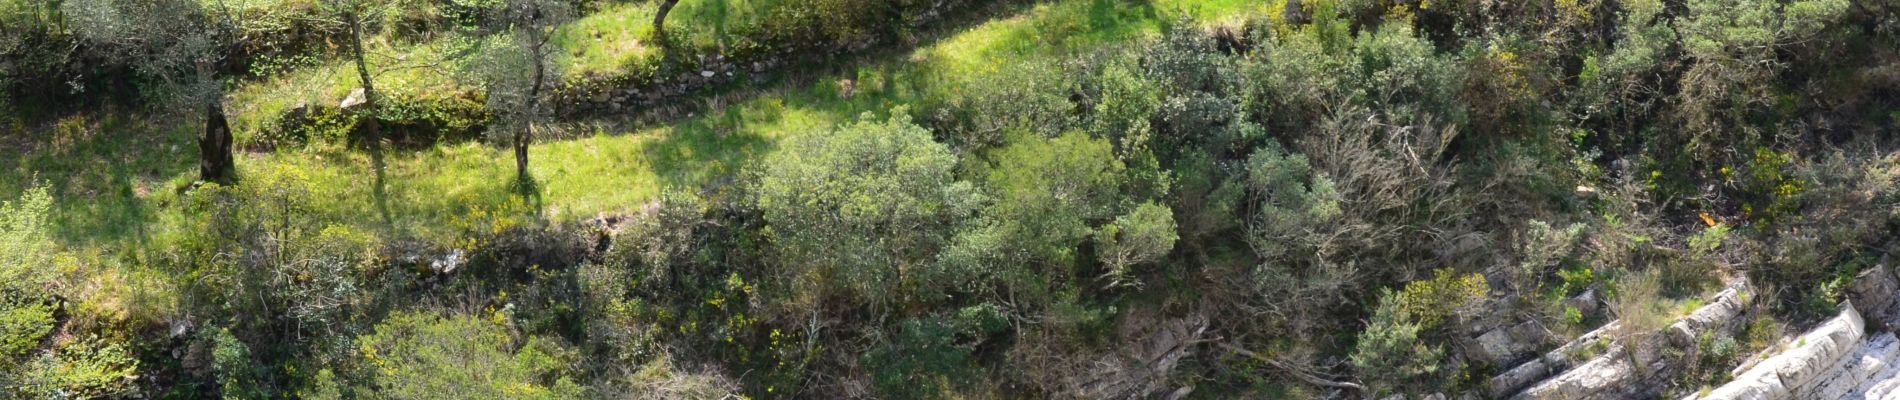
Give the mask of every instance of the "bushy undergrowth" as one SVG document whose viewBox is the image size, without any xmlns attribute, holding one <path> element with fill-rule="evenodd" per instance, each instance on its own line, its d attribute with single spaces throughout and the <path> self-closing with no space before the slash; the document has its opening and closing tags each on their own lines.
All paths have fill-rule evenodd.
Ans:
<svg viewBox="0 0 1900 400">
<path fill-rule="evenodd" d="M 316 106 L 275 129 L 264 119 L 239 119 L 251 146 L 279 148 L 244 167 L 234 183 L 64 183 L 26 191 L 0 209 L 0 388 L 37 396 L 598 398 L 606 397 L 913 398 L 1060 397 L 1364 397 L 1478 390 L 1486 374 L 1613 319 L 1618 342 L 1635 346 L 1728 282 L 1750 280 L 1751 322 L 1733 334 L 1694 338 L 1699 349 L 1679 384 L 1704 385 L 1789 327 L 1829 313 L 1856 272 L 1884 263 L 1900 218 L 1900 160 L 1894 151 L 1891 95 L 1829 93 L 1828 88 L 1891 85 L 1896 7 L 1879 2 L 1727 0 L 1526 3 L 1349 1 L 1274 2 L 1243 22 L 1172 19 L 1151 6 L 1081 0 L 1033 8 L 1031 19 L 998 21 L 941 45 L 848 77 L 814 79 L 647 137 L 607 137 L 550 144 L 541 177 L 603 177 L 473 184 L 466 165 L 388 168 L 384 153 L 300 143 L 346 140 L 360 116 Z M 831 1 L 681 4 L 674 46 L 700 46 L 733 56 L 901 38 L 928 1 Z M 436 155 L 474 150 L 438 143 L 472 136 L 486 121 L 481 94 L 419 78 L 384 98 L 385 133 Z M 123 245 L 102 250 L 60 241 L 52 211 L 103 186 L 156 207 Z M 444 57 L 458 48 L 440 37 L 493 3 L 401 1 L 377 23 L 390 40 L 439 45 L 401 54 Z M 33 151 L 17 172 L 87 148 L 100 132 L 76 117 L 50 134 L 0 138 Z M 1514 356 L 1457 344 L 1521 325 L 1548 331 Z M 637 194 L 589 196 L 628 202 L 557 210 L 576 191 Z M 256 91 L 243 96 L 255 110 L 287 111 L 296 102 Z M 615 13 L 652 6 L 580 1 L 574 9 Z M 490 152 L 458 157 L 392 157 L 486 165 Z M 443 177 L 410 189 L 388 173 Z M 15 19 L 51 19 L 9 2 Z M 24 56 L 8 72 L 46 67 Z M 324 80 L 319 98 L 349 87 Z M 269 70 L 279 80 L 321 77 Z M 574 30 L 612 25 L 586 18 Z"/>
</svg>

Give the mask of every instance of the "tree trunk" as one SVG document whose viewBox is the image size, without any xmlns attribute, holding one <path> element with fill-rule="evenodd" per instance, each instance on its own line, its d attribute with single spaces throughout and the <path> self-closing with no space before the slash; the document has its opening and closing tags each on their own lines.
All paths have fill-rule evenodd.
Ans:
<svg viewBox="0 0 1900 400">
<path fill-rule="evenodd" d="M 527 169 L 528 161 L 528 149 L 532 136 L 532 132 L 534 124 L 531 121 L 526 128 L 517 132 L 514 145 L 514 149 L 517 167 L 517 177 L 524 182 L 529 178 Z"/>
<path fill-rule="evenodd" d="M 664 26 L 664 22 L 671 9 L 677 4 L 679 0 L 661 0 L 660 5 L 655 15 L 653 22 L 653 33 L 656 37 L 665 36 Z"/>
<path fill-rule="evenodd" d="M 363 36 L 361 29 L 360 14 L 355 10 L 350 10 L 345 16 L 350 28 L 351 42 L 358 74 L 364 93 L 364 102 L 361 106 L 368 118 L 361 127 L 363 134 L 363 138 L 369 145 L 373 145 L 380 140 L 380 123 L 377 111 L 378 103 L 377 93 L 374 87 L 372 77 L 368 70 L 363 44 Z"/>
<path fill-rule="evenodd" d="M 528 158 L 528 148 L 533 138 L 535 129 L 538 119 L 542 117 L 541 110 L 541 93 L 547 74 L 546 67 L 548 55 L 542 51 L 550 38 L 538 36 L 542 31 L 536 29 L 530 34 L 535 35 L 533 45 L 529 49 L 531 57 L 535 64 L 527 100 L 527 122 L 524 128 L 516 133 L 514 147 L 517 164 L 517 176 L 523 182 L 528 182 L 529 177 L 527 168 Z"/>
<path fill-rule="evenodd" d="M 207 113 L 203 132 L 199 142 L 201 152 L 200 173 L 200 180 L 227 184 L 232 182 L 233 172 L 232 139 L 229 126 L 219 99 L 213 99 L 206 107 Z"/>
</svg>

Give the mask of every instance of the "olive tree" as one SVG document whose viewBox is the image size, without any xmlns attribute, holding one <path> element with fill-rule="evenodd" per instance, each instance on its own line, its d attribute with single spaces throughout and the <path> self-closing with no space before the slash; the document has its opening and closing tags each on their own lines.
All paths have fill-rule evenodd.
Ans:
<svg viewBox="0 0 1900 400">
<path fill-rule="evenodd" d="M 545 98 L 561 73 L 561 64 L 556 61 L 564 53 L 553 39 L 559 27 L 573 18 L 573 12 L 568 2 L 561 0 L 506 0 L 493 20 L 502 25 L 503 31 L 498 39 L 491 40 L 470 68 L 487 92 L 487 105 L 497 117 L 497 123 L 490 132 L 509 137 L 516 163 L 517 180 L 528 183 L 528 148 L 537 132 L 545 128 L 553 110 Z"/>
<path fill-rule="evenodd" d="M 230 7 L 223 2 L 207 3 L 196 0 L 69 0 L 61 5 L 75 36 L 105 57 L 130 66 L 155 84 L 142 88 L 160 104 L 188 109 L 202 109 L 204 113 L 204 128 L 199 140 L 201 153 L 200 178 L 205 181 L 228 182 L 234 178 L 231 151 L 232 137 L 223 109 L 223 85 L 217 66 L 223 58 L 222 45 L 236 33 L 238 23 Z"/>
<path fill-rule="evenodd" d="M 664 36 L 664 23 L 671 10 L 678 4 L 679 0 L 658 0 L 658 7 L 653 20 L 653 34 L 656 36 Z"/>
</svg>

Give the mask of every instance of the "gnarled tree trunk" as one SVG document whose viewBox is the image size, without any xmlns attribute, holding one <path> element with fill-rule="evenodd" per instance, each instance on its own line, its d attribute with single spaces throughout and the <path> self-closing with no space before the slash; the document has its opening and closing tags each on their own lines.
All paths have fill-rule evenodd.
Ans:
<svg viewBox="0 0 1900 400">
<path fill-rule="evenodd" d="M 664 22 L 671 9 L 677 4 L 679 0 L 660 0 L 661 2 L 653 20 L 653 32 L 656 37 L 665 35 L 664 26 Z"/>
<path fill-rule="evenodd" d="M 200 180 L 221 183 L 230 183 L 234 177 L 233 169 L 232 140 L 230 129 L 222 107 L 221 101 L 213 100 L 206 107 L 207 114 L 203 133 L 199 139 L 201 153 L 200 166 Z"/>
</svg>

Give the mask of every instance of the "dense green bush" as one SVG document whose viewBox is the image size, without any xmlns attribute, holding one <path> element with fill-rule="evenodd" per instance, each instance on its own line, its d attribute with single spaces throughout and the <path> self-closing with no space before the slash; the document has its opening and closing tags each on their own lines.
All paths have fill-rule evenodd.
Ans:
<svg viewBox="0 0 1900 400">
<path fill-rule="evenodd" d="M 1431 338 L 1444 336 L 1439 330 L 1450 317 L 1471 314 L 1475 307 L 1484 303 L 1487 285 L 1483 275 L 1458 275 L 1446 270 L 1438 270 L 1433 279 L 1410 282 L 1399 292 L 1383 291 L 1366 327 L 1359 335 L 1353 352 L 1350 357 L 1351 362 L 1375 393 L 1404 392 L 1426 393 L 1450 388 L 1452 381 L 1444 379 L 1458 372 L 1462 366 L 1447 359 L 1446 347 L 1432 344 L 1442 342 Z"/>
<path fill-rule="evenodd" d="M 33 398 L 113 398 L 132 395 L 137 388 L 135 380 L 138 375 L 139 363 L 126 344 L 111 339 L 94 336 L 68 339 L 18 365 L 21 372 L 6 389 L 11 392 Z"/>
<path fill-rule="evenodd" d="M 1139 281 L 1132 276 L 1131 268 L 1137 265 L 1156 262 L 1173 250 L 1175 244 L 1179 239 L 1172 211 L 1164 206 L 1150 202 L 1141 204 L 1131 211 L 1116 218 L 1114 222 L 1103 226 L 1095 233 L 1098 257 L 1107 270 L 1102 276 L 1110 286 L 1138 285 Z"/>
<path fill-rule="evenodd" d="M 985 304 L 963 309 L 952 315 L 920 319 L 911 319 L 900 322 L 892 341 L 864 354 L 862 359 L 879 390 L 893 398 L 955 398 L 957 391 L 978 382 L 985 372 L 975 361 L 971 348 L 1007 328 L 1005 318 L 994 305 Z"/>
<path fill-rule="evenodd" d="M 485 315 L 439 314 L 428 312 L 397 313 L 377 325 L 373 333 L 358 338 L 358 361 L 368 374 L 355 390 L 367 396 L 386 398 L 506 398 L 539 399 L 584 398 L 586 393 L 571 376 L 570 366 L 577 355 L 554 338 L 523 335 L 516 331 L 507 312 L 503 310 Z"/>
<path fill-rule="evenodd" d="M 0 389 L 18 387 L 30 371 L 24 370 L 25 362 L 53 330 L 58 302 L 50 289 L 56 287 L 53 254 L 54 248 L 47 231 L 46 220 L 51 199 L 45 187 L 34 187 L 18 198 L 0 203 Z"/>
<path fill-rule="evenodd" d="M 934 142 L 929 132 L 911 123 L 904 109 L 897 109 L 885 121 L 876 121 L 867 113 L 859 121 L 828 132 L 814 132 L 792 138 L 762 164 L 767 167 L 759 174 L 756 201 L 768 225 L 767 232 L 786 264 L 786 282 L 799 282 L 799 289 L 824 295 L 843 295 L 880 303 L 901 299 L 901 289 L 918 287 L 917 270 L 946 239 L 947 227 L 970 214 L 980 197 L 971 184 L 954 181 L 952 171 L 958 160 L 944 145 Z"/>
<path fill-rule="evenodd" d="M 0 203 L 0 315 L 4 316 L 5 323 L 0 325 L 0 358 L 16 359 L 38 345 L 40 338 L 49 332 L 52 324 L 53 294 L 49 289 L 53 288 L 56 271 L 52 255 L 55 249 L 48 235 L 46 221 L 51 199 L 45 187 L 33 187 L 19 198 Z"/>
<path fill-rule="evenodd" d="M 963 77 L 943 89 L 930 94 L 920 119 L 927 122 L 961 155 L 971 155 L 1005 144 L 1009 132 L 1024 131 L 1050 135 L 1065 131 L 1075 124 L 1075 104 L 1069 98 L 1077 82 L 1067 78 L 1076 72 L 1058 62 L 1035 62 L 1004 67 L 993 76 Z"/>
</svg>

